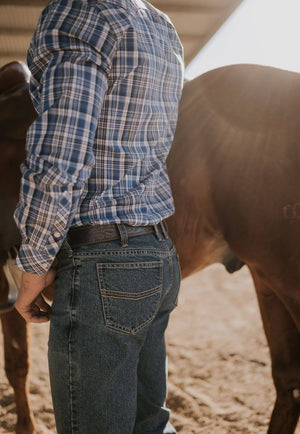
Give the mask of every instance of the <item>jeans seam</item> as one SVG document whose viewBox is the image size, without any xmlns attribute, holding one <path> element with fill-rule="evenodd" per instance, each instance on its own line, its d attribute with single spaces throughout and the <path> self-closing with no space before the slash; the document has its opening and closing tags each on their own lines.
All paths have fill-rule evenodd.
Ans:
<svg viewBox="0 0 300 434">
<path fill-rule="evenodd" d="M 172 255 L 170 254 L 168 258 L 169 265 L 170 269 L 170 279 L 169 284 L 165 293 L 165 295 L 166 297 L 169 293 L 172 287 L 173 283 L 173 264 Z"/>
<path fill-rule="evenodd" d="M 74 257 L 72 257 L 73 264 L 72 287 L 70 306 L 70 326 L 69 331 L 68 348 L 69 352 L 68 356 L 69 362 L 69 384 L 70 406 L 70 416 L 71 434 L 75 433 L 74 422 L 74 409 L 73 388 L 73 377 L 72 344 L 73 344 L 72 340 L 73 322 L 74 324 L 73 317 L 73 309 L 75 294 L 75 282 L 76 276 L 77 266 L 75 262 Z"/>
</svg>

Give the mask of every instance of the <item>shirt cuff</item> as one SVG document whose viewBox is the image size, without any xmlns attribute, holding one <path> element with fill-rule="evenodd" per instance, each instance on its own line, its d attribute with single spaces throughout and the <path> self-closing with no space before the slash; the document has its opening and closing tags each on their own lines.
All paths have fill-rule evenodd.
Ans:
<svg viewBox="0 0 300 434">
<path fill-rule="evenodd" d="M 15 262 L 15 266 L 21 270 L 29 273 L 38 275 L 46 273 L 50 268 L 56 256 L 56 252 L 52 246 L 49 250 L 45 249 L 43 250 L 34 248 L 28 244 L 22 244 L 20 248 Z"/>
</svg>

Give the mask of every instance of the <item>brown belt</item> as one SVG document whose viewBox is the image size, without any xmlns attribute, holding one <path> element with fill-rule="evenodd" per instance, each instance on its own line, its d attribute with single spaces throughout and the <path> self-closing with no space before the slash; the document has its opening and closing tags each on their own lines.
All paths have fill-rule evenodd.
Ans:
<svg viewBox="0 0 300 434">
<path fill-rule="evenodd" d="M 100 225 L 97 224 L 93 225 L 89 225 L 72 228 L 68 231 L 67 240 L 71 248 L 77 247 L 89 244 L 93 244 L 101 242 L 116 240 L 120 238 L 120 231 L 117 224 L 108 224 Z M 133 226 L 126 224 L 122 224 L 126 232 L 127 237 L 132 237 L 145 234 L 154 233 L 164 232 L 166 229 L 165 222 L 146 226 Z"/>
</svg>

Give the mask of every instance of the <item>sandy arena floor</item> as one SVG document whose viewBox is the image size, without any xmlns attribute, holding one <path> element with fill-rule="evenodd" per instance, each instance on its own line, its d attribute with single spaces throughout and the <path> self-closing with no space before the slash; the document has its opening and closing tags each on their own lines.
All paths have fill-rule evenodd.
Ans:
<svg viewBox="0 0 300 434">
<path fill-rule="evenodd" d="M 172 412 L 172 421 L 180 434 L 193 434 L 266 433 L 269 418 L 274 398 L 274 392 L 270 372 L 270 366 L 268 350 L 263 332 L 251 278 L 246 267 L 233 275 L 229 275 L 221 265 L 215 265 L 183 281 L 179 304 L 172 316 L 168 333 L 169 373 L 169 390 L 168 405 Z M 47 341 L 48 325 L 33 325 L 32 336 L 30 397 L 38 428 L 38 434 L 56 434 L 50 394 L 47 367 Z M 7 383 L 3 368 L 3 348 L 1 338 L 0 349 L 0 433 L 13 433 L 16 416 L 12 390 Z M 296 433 L 300 434 L 300 425 Z"/>
</svg>

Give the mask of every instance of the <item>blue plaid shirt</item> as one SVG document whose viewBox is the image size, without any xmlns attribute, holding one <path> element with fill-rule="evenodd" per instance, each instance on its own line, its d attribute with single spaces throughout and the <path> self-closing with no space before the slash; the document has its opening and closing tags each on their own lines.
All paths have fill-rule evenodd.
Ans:
<svg viewBox="0 0 300 434">
<path fill-rule="evenodd" d="M 20 198 L 14 217 L 23 239 L 16 262 L 20 269 L 36 274 L 44 273 L 49 269 L 69 228 L 88 224 L 127 223 L 134 225 L 146 225 L 158 222 L 175 212 L 166 167 L 166 160 L 174 135 L 183 83 L 183 59 L 182 47 L 175 29 L 167 16 L 143 0 L 52 0 L 42 13 L 28 52 L 28 64 L 32 74 L 30 86 L 31 97 L 39 116 L 29 129 L 27 136 L 27 156 L 21 167 L 22 174 Z"/>
</svg>

